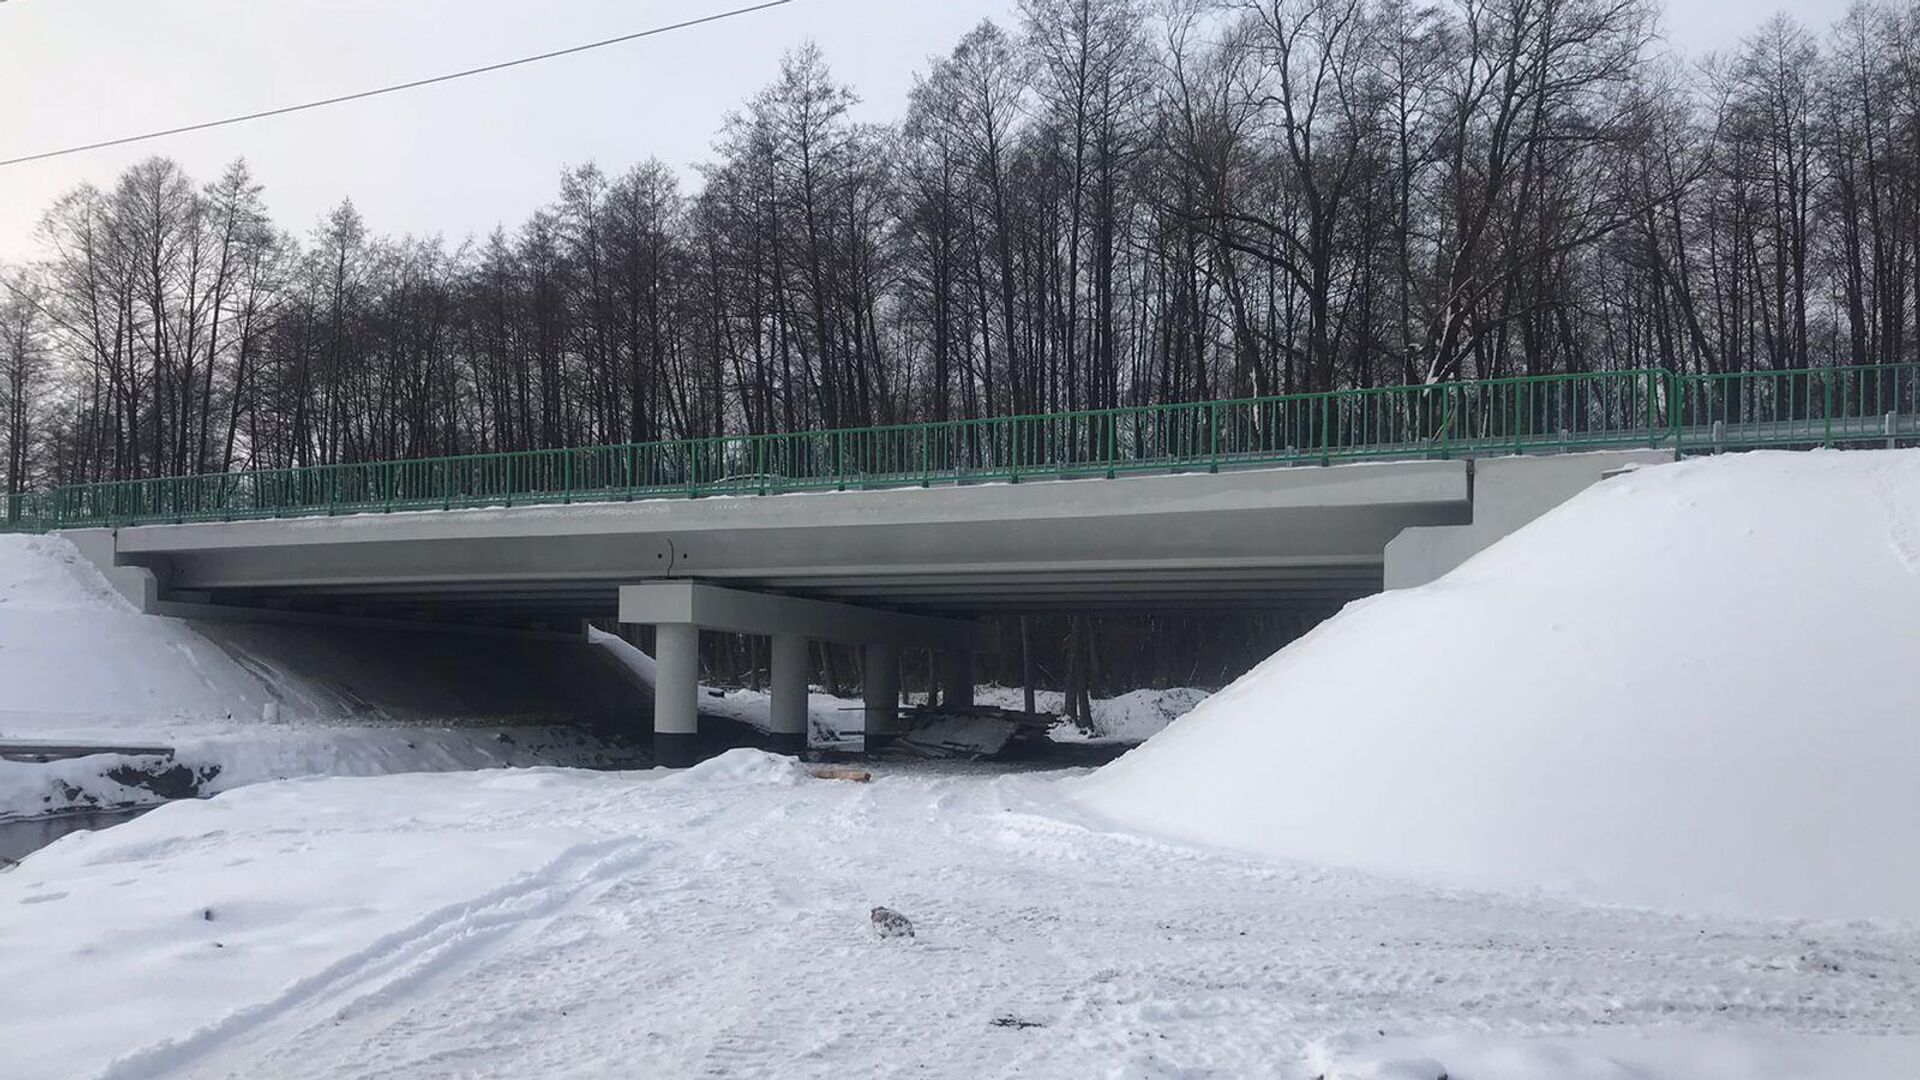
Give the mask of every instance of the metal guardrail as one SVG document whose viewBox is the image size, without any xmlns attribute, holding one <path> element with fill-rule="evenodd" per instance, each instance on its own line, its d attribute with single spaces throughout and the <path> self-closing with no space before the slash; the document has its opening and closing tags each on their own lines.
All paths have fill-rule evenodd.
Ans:
<svg viewBox="0 0 1920 1080">
<path fill-rule="evenodd" d="M 1538 376 L 907 425 L 323 466 L 75 485 L 36 495 L 6 497 L 0 531 L 273 518 L 343 514 L 965 484 L 1304 465 L 1379 459 L 1430 459 L 1645 447 L 1685 453 L 1766 447 L 1835 446 L 1920 438 L 1920 364 L 1685 376 L 1657 369 Z"/>
</svg>

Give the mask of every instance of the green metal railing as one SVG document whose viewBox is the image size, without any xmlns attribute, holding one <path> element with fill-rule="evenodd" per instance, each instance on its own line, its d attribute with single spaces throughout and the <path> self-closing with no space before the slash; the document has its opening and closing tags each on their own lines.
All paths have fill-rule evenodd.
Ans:
<svg viewBox="0 0 1920 1080">
<path fill-rule="evenodd" d="M 1388 459 L 1426 459 L 1644 447 L 1684 453 L 1738 448 L 1848 445 L 1920 436 L 1920 364 L 1691 376 L 1655 369 L 1539 376 L 908 425 L 354 464 L 76 485 L 37 495 L 6 497 L 0 531 L 528 505 L 1080 478 Z"/>
<path fill-rule="evenodd" d="M 37 533 L 47 531 L 56 525 L 44 509 L 47 496 L 39 493 L 20 494 L 0 494 L 0 534 L 11 533 Z"/>
</svg>

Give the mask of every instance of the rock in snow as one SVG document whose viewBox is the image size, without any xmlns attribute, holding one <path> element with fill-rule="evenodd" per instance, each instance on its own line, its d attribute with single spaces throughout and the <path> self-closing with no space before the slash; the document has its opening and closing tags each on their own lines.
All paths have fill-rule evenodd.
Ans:
<svg viewBox="0 0 1920 1080">
<path fill-rule="evenodd" d="M 1920 726 L 1910 708 L 1920 644 L 1920 451 L 1751 454 L 1644 469 L 1604 482 L 1427 587 L 1361 600 L 1084 784 L 1081 801 L 1104 816 L 1157 834 L 1283 858 L 1341 865 L 1471 887 L 1554 890 L 1625 905 L 1784 916 L 1919 918 Z"/>
<path fill-rule="evenodd" d="M 881 905 L 871 909 L 870 919 L 876 933 L 882 938 L 913 938 L 915 934 L 913 923 L 906 917 Z"/>
</svg>

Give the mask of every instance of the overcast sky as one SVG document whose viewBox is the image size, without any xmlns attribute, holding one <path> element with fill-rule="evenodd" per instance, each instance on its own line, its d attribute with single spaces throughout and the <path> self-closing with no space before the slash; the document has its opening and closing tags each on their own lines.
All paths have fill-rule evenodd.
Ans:
<svg viewBox="0 0 1920 1080">
<path fill-rule="evenodd" d="M 683 169 L 706 158 L 723 116 L 774 76 L 780 53 L 811 37 L 819 41 L 838 76 L 863 94 L 862 118 L 891 119 L 902 109 L 914 72 L 984 17 L 1011 23 L 1018 0 L 800 0 L 769 12 L 557 61 L 369 101 L 125 148 L 0 169 L 0 263 L 28 257 L 33 226 L 54 197 L 85 179 L 105 184 L 134 159 L 165 152 L 206 180 L 239 155 L 249 159 L 278 221 L 303 231 L 343 197 L 352 197 L 376 233 L 440 232 L 455 240 L 517 222 L 554 196 L 560 167 L 594 159 L 613 172 L 650 155 Z M 0 159 L 316 98 L 589 41 L 740 6 L 741 0 L 0 0 Z M 1731 0 L 1670 0 L 1667 22 L 1673 43 L 1693 54 L 1731 45 L 1758 25 L 1767 7 Z M 1844 10 L 1847 0 L 1781 0 L 1785 8 L 1822 29 Z"/>
</svg>

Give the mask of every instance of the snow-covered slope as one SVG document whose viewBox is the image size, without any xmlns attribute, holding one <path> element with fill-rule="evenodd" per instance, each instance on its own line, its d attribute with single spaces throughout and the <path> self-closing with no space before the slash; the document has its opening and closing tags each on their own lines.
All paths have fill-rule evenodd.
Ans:
<svg viewBox="0 0 1920 1080">
<path fill-rule="evenodd" d="M 1100 814 L 1164 835 L 1293 859 L 1346 865 L 1476 887 L 1556 890 L 1633 905 L 1799 916 L 1920 918 L 1920 720 L 1914 716 L 1914 674 L 1920 659 L 1920 451 L 1746 455 L 1645 469 L 1601 484 L 1430 586 L 1360 601 L 1084 784 L 1081 799 Z"/>
<path fill-rule="evenodd" d="M 183 622 L 140 614 L 66 541 L 53 537 L 0 536 L 0 739 L 31 742 L 167 745 L 203 795 L 265 780 L 312 775 L 362 775 L 542 764 L 598 764 L 624 757 L 626 752 L 572 729 L 349 722 L 338 692 L 283 671 L 248 665 Z M 128 806 L 161 801 L 154 791 L 121 783 L 123 766 L 153 771 L 157 762 L 104 755 L 45 765 L 0 761 L 0 818 L 89 806 Z"/>
<path fill-rule="evenodd" d="M 146 723 L 259 716 L 272 698 L 261 681 L 181 622 L 140 616 L 68 542 L 54 537 L 0 536 L 0 732 L 23 722 L 24 717 L 53 715 L 94 717 L 88 730 L 113 729 L 115 718 L 138 719 Z"/>
</svg>

